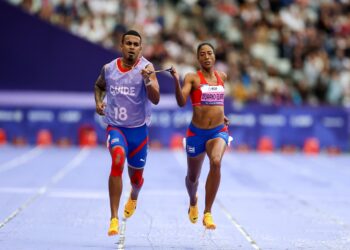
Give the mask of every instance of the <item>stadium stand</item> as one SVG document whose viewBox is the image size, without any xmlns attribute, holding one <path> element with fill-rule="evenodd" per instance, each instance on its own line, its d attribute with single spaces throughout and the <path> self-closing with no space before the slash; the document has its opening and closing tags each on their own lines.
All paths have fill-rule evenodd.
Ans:
<svg viewBox="0 0 350 250">
<path fill-rule="evenodd" d="M 321 148 L 333 147 L 345 151 L 349 149 L 350 80 L 350 32 L 349 1 L 267 0 L 257 1 L 197 0 L 122 0 L 118 1 L 106 0 L 8 0 L 1 3 L 3 12 L 1 26 L 7 35 L 0 45 L 3 58 L 1 64 L 0 95 L 7 97 L 12 90 L 78 91 L 70 100 L 92 98 L 84 93 L 91 92 L 93 83 L 102 63 L 118 55 L 120 35 L 128 28 L 139 29 L 145 39 L 144 55 L 154 63 L 157 68 L 164 68 L 174 64 L 182 75 L 196 69 L 195 47 L 201 41 L 210 41 L 216 46 L 217 69 L 227 72 L 229 79 L 226 84 L 226 110 L 235 134 L 234 147 L 257 148 L 260 140 L 269 137 L 275 149 L 294 147 L 302 148 L 307 138 L 317 137 Z M 190 115 L 188 111 L 178 113 L 172 104 L 161 107 L 155 111 L 153 125 L 160 133 L 153 135 L 154 144 L 169 146 L 169 133 L 182 133 Z M 173 89 L 166 74 L 160 74 L 162 100 L 169 100 Z M 30 55 L 28 60 L 19 60 L 13 65 L 13 47 L 21 54 Z M 91 104 L 86 104 L 83 112 L 75 117 L 94 117 Z M 49 71 L 41 71 L 42 67 L 33 63 L 40 55 L 44 55 L 42 62 L 51 66 Z M 31 68 L 31 74 L 16 74 L 16 68 Z M 78 108 L 75 102 L 66 101 L 65 107 Z M 97 129 L 99 142 L 103 142 L 103 133 Z M 14 120 L 19 117 L 16 110 L 11 113 Z M 29 111 L 28 106 L 22 110 L 25 117 Z M 3 117 L 11 117 L 5 109 Z M 53 115 L 60 115 L 60 111 L 54 110 Z M 53 133 L 54 142 L 60 139 Z M 13 140 L 11 134 L 7 136 L 9 142 Z M 5 107 L 7 98 L 1 98 Z M 25 48 L 22 41 L 29 41 Z M 12 40 L 13 32 L 18 38 Z M 78 138 L 71 141 L 77 145 Z M 79 112 L 74 109 L 66 112 Z M 68 97 L 69 93 L 61 92 Z M 62 58 L 70 58 L 68 62 Z"/>
</svg>

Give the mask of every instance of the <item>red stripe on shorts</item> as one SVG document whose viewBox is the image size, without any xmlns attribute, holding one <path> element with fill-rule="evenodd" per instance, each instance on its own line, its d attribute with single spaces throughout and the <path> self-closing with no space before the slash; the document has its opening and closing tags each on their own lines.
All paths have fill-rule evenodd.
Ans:
<svg viewBox="0 0 350 250">
<path fill-rule="evenodd" d="M 218 132 L 228 132 L 228 126 L 226 125 Z"/>
<path fill-rule="evenodd" d="M 188 128 L 186 132 L 186 137 L 196 136 L 195 135 L 195 133 L 194 133 Z"/>
<path fill-rule="evenodd" d="M 148 139 L 148 135 L 145 140 L 135 149 L 129 154 L 130 159 L 131 158 L 137 154 L 147 143 Z"/>
</svg>

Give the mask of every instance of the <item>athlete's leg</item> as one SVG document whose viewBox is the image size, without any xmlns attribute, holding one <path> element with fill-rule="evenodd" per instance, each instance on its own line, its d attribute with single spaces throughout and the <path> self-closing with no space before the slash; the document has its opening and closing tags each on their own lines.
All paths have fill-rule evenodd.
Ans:
<svg viewBox="0 0 350 250">
<path fill-rule="evenodd" d="M 207 177 L 205 189 L 206 189 L 205 202 L 205 208 L 204 213 L 210 212 L 220 184 L 221 174 L 221 161 L 226 148 L 227 144 L 224 139 L 220 138 L 210 139 L 206 144 L 206 151 L 209 158 L 210 164 L 210 168 L 209 173 Z"/>
<path fill-rule="evenodd" d="M 192 223 L 196 223 L 198 219 L 198 199 L 197 194 L 198 186 L 198 182 L 201 171 L 203 161 L 205 156 L 205 152 L 204 152 L 194 157 L 187 156 L 188 167 L 187 170 L 187 175 L 185 179 L 185 182 L 187 190 L 190 200 L 190 205 L 188 210 L 188 214 L 190 222 Z"/>
<path fill-rule="evenodd" d="M 127 158 L 128 162 L 128 172 L 132 189 L 129 198 L 124 207 L 124 217 L 128 218 L 132 216 L 136 209 L 138 195 L 142 187 L 144 181 L 143 176 L 143 169 L 146 163 L 147 158 L 148 140 L 148 133 L 147 128 L 148 127 L 144 126 L 134 130 L 130 133 L 129 146 L 129 153 Z"/>
<path fill-rule="evenodd" d="M 137 169 L 130 166 L 129 165 L 128 170 L 128 171 L 132 188 L 131 191 L 129 198 L 124 207 L 124 217 L 127 218 L 131 217 L 134 213 L 136 209 L 138 196 L 140 190 L 141 190 L 144 180 L 142 176 L 143 174 L 143 168 Z"/>
<path fill-rule="evenodd" d="M 125 149 L 121 146 L 118 145 L 109 150 L 111 154 L 112 159 L 112 163 L 111 172 L 109 178 L 109 192 L 110 202 L 111 214 L 111 218 L 118 218 L 118 212 L 119 206 L 122 190 L 123 185 L 122 182 L 122 176 L 125 159 Z"/>
<path fill-rule="evenodd" d="M 191 206 L 195 206 L 197 202 L 197 196 L 196 198 L 198 187 L 198 182 L 200 175 L 203 162 L 205 156 L 205 152 L 202 153 L 194 157 L 187 157 L 187 165 L 188 163 L 187 171 L 187 175 L 185 179 L 186 188 L 190 199 L 190 204 Z"/>
<path fill-rule="evenodd" d="M 186 187 L 189 197 L 190 203 L 188 211 L 188 216 L 191 223 L 196 223 L 198 219 L 198 199 L 197 194 L 198 186 L 198 182 L 200 175 L 205 154 L 205 144 L 206 140 L 205 137 L 201 136 L 201 130 L 197 128 L 191 123 L 187 131 L 186 136 L 186 141 L 185 139 L 186 144 L 187 162 L 187 174 L 185 179 L 185 183 Z"/>
<path fill-rule="evenodd" d="M 137 200 L 139 192 L 141 189 L 143 185 L 144 180 L 143 175 L 143 168 L 141 169 L 137 169 L 129 166 L 128 169 L 128 173 L 129 175 L 132 188 L 131 194 L 130 195 L 132 200 Z"/>
<path fill-rule="evenodd" d="M 108 231 L 108 235 L 111 236 L 118 234 L 119 230 L 118 212 L 121 194 L 122 192 L 122 176 L 123 168 L 125 160 L 125 150 L 123 146 L 117 145 L 118 146 L 111 147 L 110 150 L 112 161 L 111 172 L 109 178 L 109 194 L 110 202 L 111 216 L 110 225 Z"/>
<path fill-rule="evenodd" d="M 107 131 L 108 135 L 107 142 L 107 146 L 110 152 L 111 158 L 111 170 L 108 183 L 109 189 L 109 193 L 111 216 L 110 225 L 108 231 L 108 235 L 110 236 L 118 234 L 119 229 L 118 212 L 119 206 L 122 190 L 123 185 L 122 180 L 122 175 L 125 161 L 128 150 L 128 143 L 124 134 L 123 128 L 107 126 Z"/>
</svg>

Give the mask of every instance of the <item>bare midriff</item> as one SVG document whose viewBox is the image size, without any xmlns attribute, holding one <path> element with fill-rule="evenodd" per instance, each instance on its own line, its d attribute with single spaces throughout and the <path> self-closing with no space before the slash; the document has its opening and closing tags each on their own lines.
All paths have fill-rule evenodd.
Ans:
<svg viewBox="0 0 350 250">
<path fill-rule="evenodd" d="M 193 125 L 199 128 L 204 129 L 211 129 L 216 127 L 224 123 L 224 106 L 193 106 L 193 114 L 192 121 Z"/>
</svg>

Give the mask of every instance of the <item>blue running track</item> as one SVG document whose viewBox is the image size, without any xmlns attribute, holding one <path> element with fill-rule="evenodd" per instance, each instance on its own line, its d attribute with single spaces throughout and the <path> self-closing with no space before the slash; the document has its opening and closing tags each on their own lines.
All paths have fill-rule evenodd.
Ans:
<svg viewBox="0 0 350 250">
<path fill-rule="evenodd" d="M 106 148 L 45 148 L 1 146 L 0 151 L 0 250 L 39 250 L 128 249 L 289 249 L 342 250 L 350 249 L 350 155 L 331 156 L 327 155 L 307 156 L 300 154 L 264 154 L 227 152 L 223 160 L 221 185 L 212 212 L 218 229 L 214 231 L 205 231 L 200 220 L 197 224 L 191 224 L 187 218 L 188 199 L 184 183 L 186 171 L 186 157 L 183 151 L 150 150 L 145 173 L 145 183 L 140 195 L 137 209 L 134 215 L 126 221 L 120 220 L 121 234 L 115 237 L 107 237 L 110 215 L 107 183 L 110 167 L 110 157 Z M 206 159 L 203 166 L 199 191 L 199 207 L 202 214 L 204 206 L 204 186 L 209 164 Z M 122 209 L 130 190 L 128 179 L 124 178 L 124 190 L 118 217 L 122 218 Z"/>
</svg>

